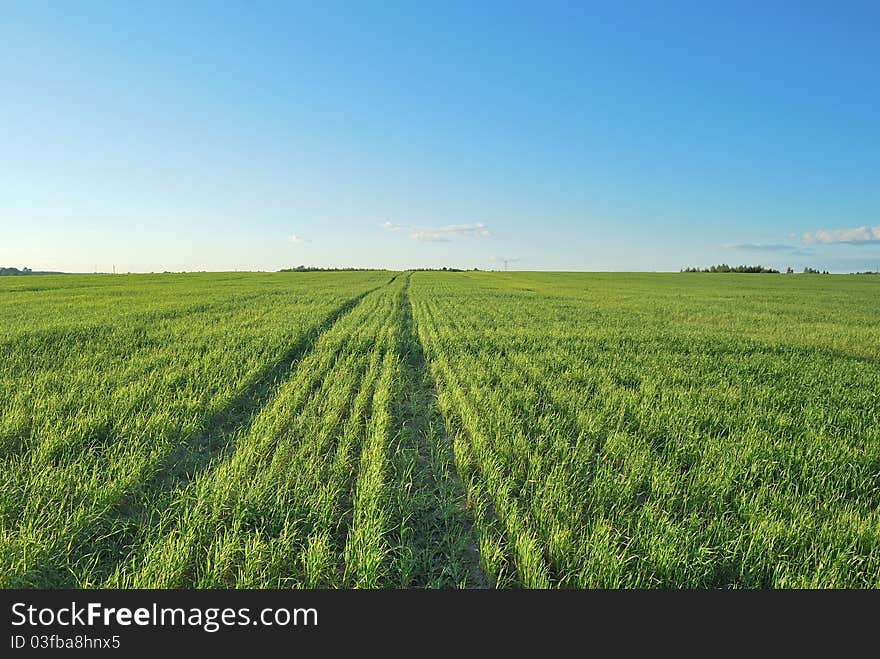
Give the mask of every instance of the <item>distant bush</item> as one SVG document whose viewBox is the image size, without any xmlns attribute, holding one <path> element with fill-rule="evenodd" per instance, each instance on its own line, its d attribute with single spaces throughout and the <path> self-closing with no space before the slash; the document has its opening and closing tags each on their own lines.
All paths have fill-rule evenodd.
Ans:
<svg viewBox="0 0 880 659">
<path fill-rule="evenodd" d="M 774 273 L 778 274 L 779 270 L 769 268 L 759 265 L 741 265 L 733 267 L 723 263 L 719 265 L 714 265 L 708 268 L 701 269 L 699 268 L 686 268 L 681 271 L 684 272 L 726 273 Z"/>
</svg>

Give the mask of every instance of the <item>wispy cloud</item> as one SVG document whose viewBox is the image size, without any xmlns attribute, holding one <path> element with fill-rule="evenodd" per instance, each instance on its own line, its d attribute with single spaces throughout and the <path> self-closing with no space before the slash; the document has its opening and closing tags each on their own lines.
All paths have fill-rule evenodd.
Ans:
<svg viewBox="0 0 880 659">
<path fill-rule="evenodd" d="M 769 251 L 774 252 L 794 251 L 798 248 L 794 246 L 783 244 L 753 243 L 728 243 L 721 246 L 725 249 L 731 249 L 753 251 Z"/>
<path fill-rule="evenodd" d="M 422 242 L 447 242 L 459 238 L 487 238 L 493 235 L 486 225 L 482 223 L 446 225 L 438 227 L 425 227 L 386 221 L 380 227 L 392 231 L 405 231 L 409 233 L 411 239 Z"/>
<path fill-rule="evenodd" d="M 479 223 L 474 224 L 467 224 L 447 225 L 436 230 L 439 234 L 451 235 L 457 237 L 482 238 L 490 237 L 494 234 L 487 228 L 485 224 Z"/>
<path fill-rule="evenodd" d="M 311 241 L 298 234 L 292 234 L 288 240 L 293 244 L 301 244 L 306 243 Z"/>
<path fill-rule="evenodd" d="M 803 241 L 808 244 L 833 244 L 837 243 L 854 244 L 873 244 L 880 243 L 880 224 L 872 227 L 866 226 L 828 230 L 821 230 L 804 233 L 802 237 Z"/>
<path fill-rule="evenodd" d="M 448 242 L 452 239 L 448 235 L 434 231 L 429 231 L 417 230 L 410 235 L 412 239 L 422 242 Z"/>
</svg>

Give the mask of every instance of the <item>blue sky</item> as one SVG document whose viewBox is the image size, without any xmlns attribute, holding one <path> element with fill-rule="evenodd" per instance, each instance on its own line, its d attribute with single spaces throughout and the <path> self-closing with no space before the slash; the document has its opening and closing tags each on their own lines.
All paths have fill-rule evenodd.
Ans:
<svg viewBox="0 0 880 659">
<path fill-rule="evenodd" d="M 835 2 L 549 3 L 301 3 L 0 3 L 0 264 L 67 271 L 270 270 L 297 265 L 498 268 L 507 257 L 513 270 L 671 270 L 720 262 L 825 268 L 845 272 L 880 266 L 880 4 Z"/>
</svg>

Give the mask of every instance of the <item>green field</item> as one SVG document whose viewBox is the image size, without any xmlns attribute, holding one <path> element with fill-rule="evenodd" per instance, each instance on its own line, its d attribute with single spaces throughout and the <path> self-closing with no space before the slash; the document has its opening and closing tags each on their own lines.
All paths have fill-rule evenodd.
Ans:
<svg viewBox="0 0 880 659">
<path fill-rule="evenodd" d="M 0 279 L 0 586 L 7 588 L 178 587 L 563 587 L 711 588 L 880 587 L 880 280 L 855 276 L 696 274 L 404 272 L 345 272 L 47 276 Z"/>
</svg>

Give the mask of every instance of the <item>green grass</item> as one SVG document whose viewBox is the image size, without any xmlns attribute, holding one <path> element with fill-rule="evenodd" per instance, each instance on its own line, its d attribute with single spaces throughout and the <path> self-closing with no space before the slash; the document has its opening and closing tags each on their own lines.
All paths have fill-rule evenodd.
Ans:
<svg viewBox="0 0 880 659">
<path fill-rule="evenodd" d="M 844 277 L 817 279 L 796 276 L 496 274 L 469 274 L 453 277 L 428 274 L 414 279 L 412 295 L 423 343 L 439 389 L 442 408 L 459 433 L 474 489 L 489 500 L 503 526 L 504 553 L 515 566 L 517 579 L 523 586 L 614 587 L 878 587 L 880 578 L 880 289 L 872 282 Z"/>
<path fill-rule="evenodd" d="M 2 587 L 745 587 L 880 587 L 880 283 L 863 277 L 791 275 L 355 272 L 320 273 L 58 276 L 0 279 L 0 581 Z"/>
</svg>

